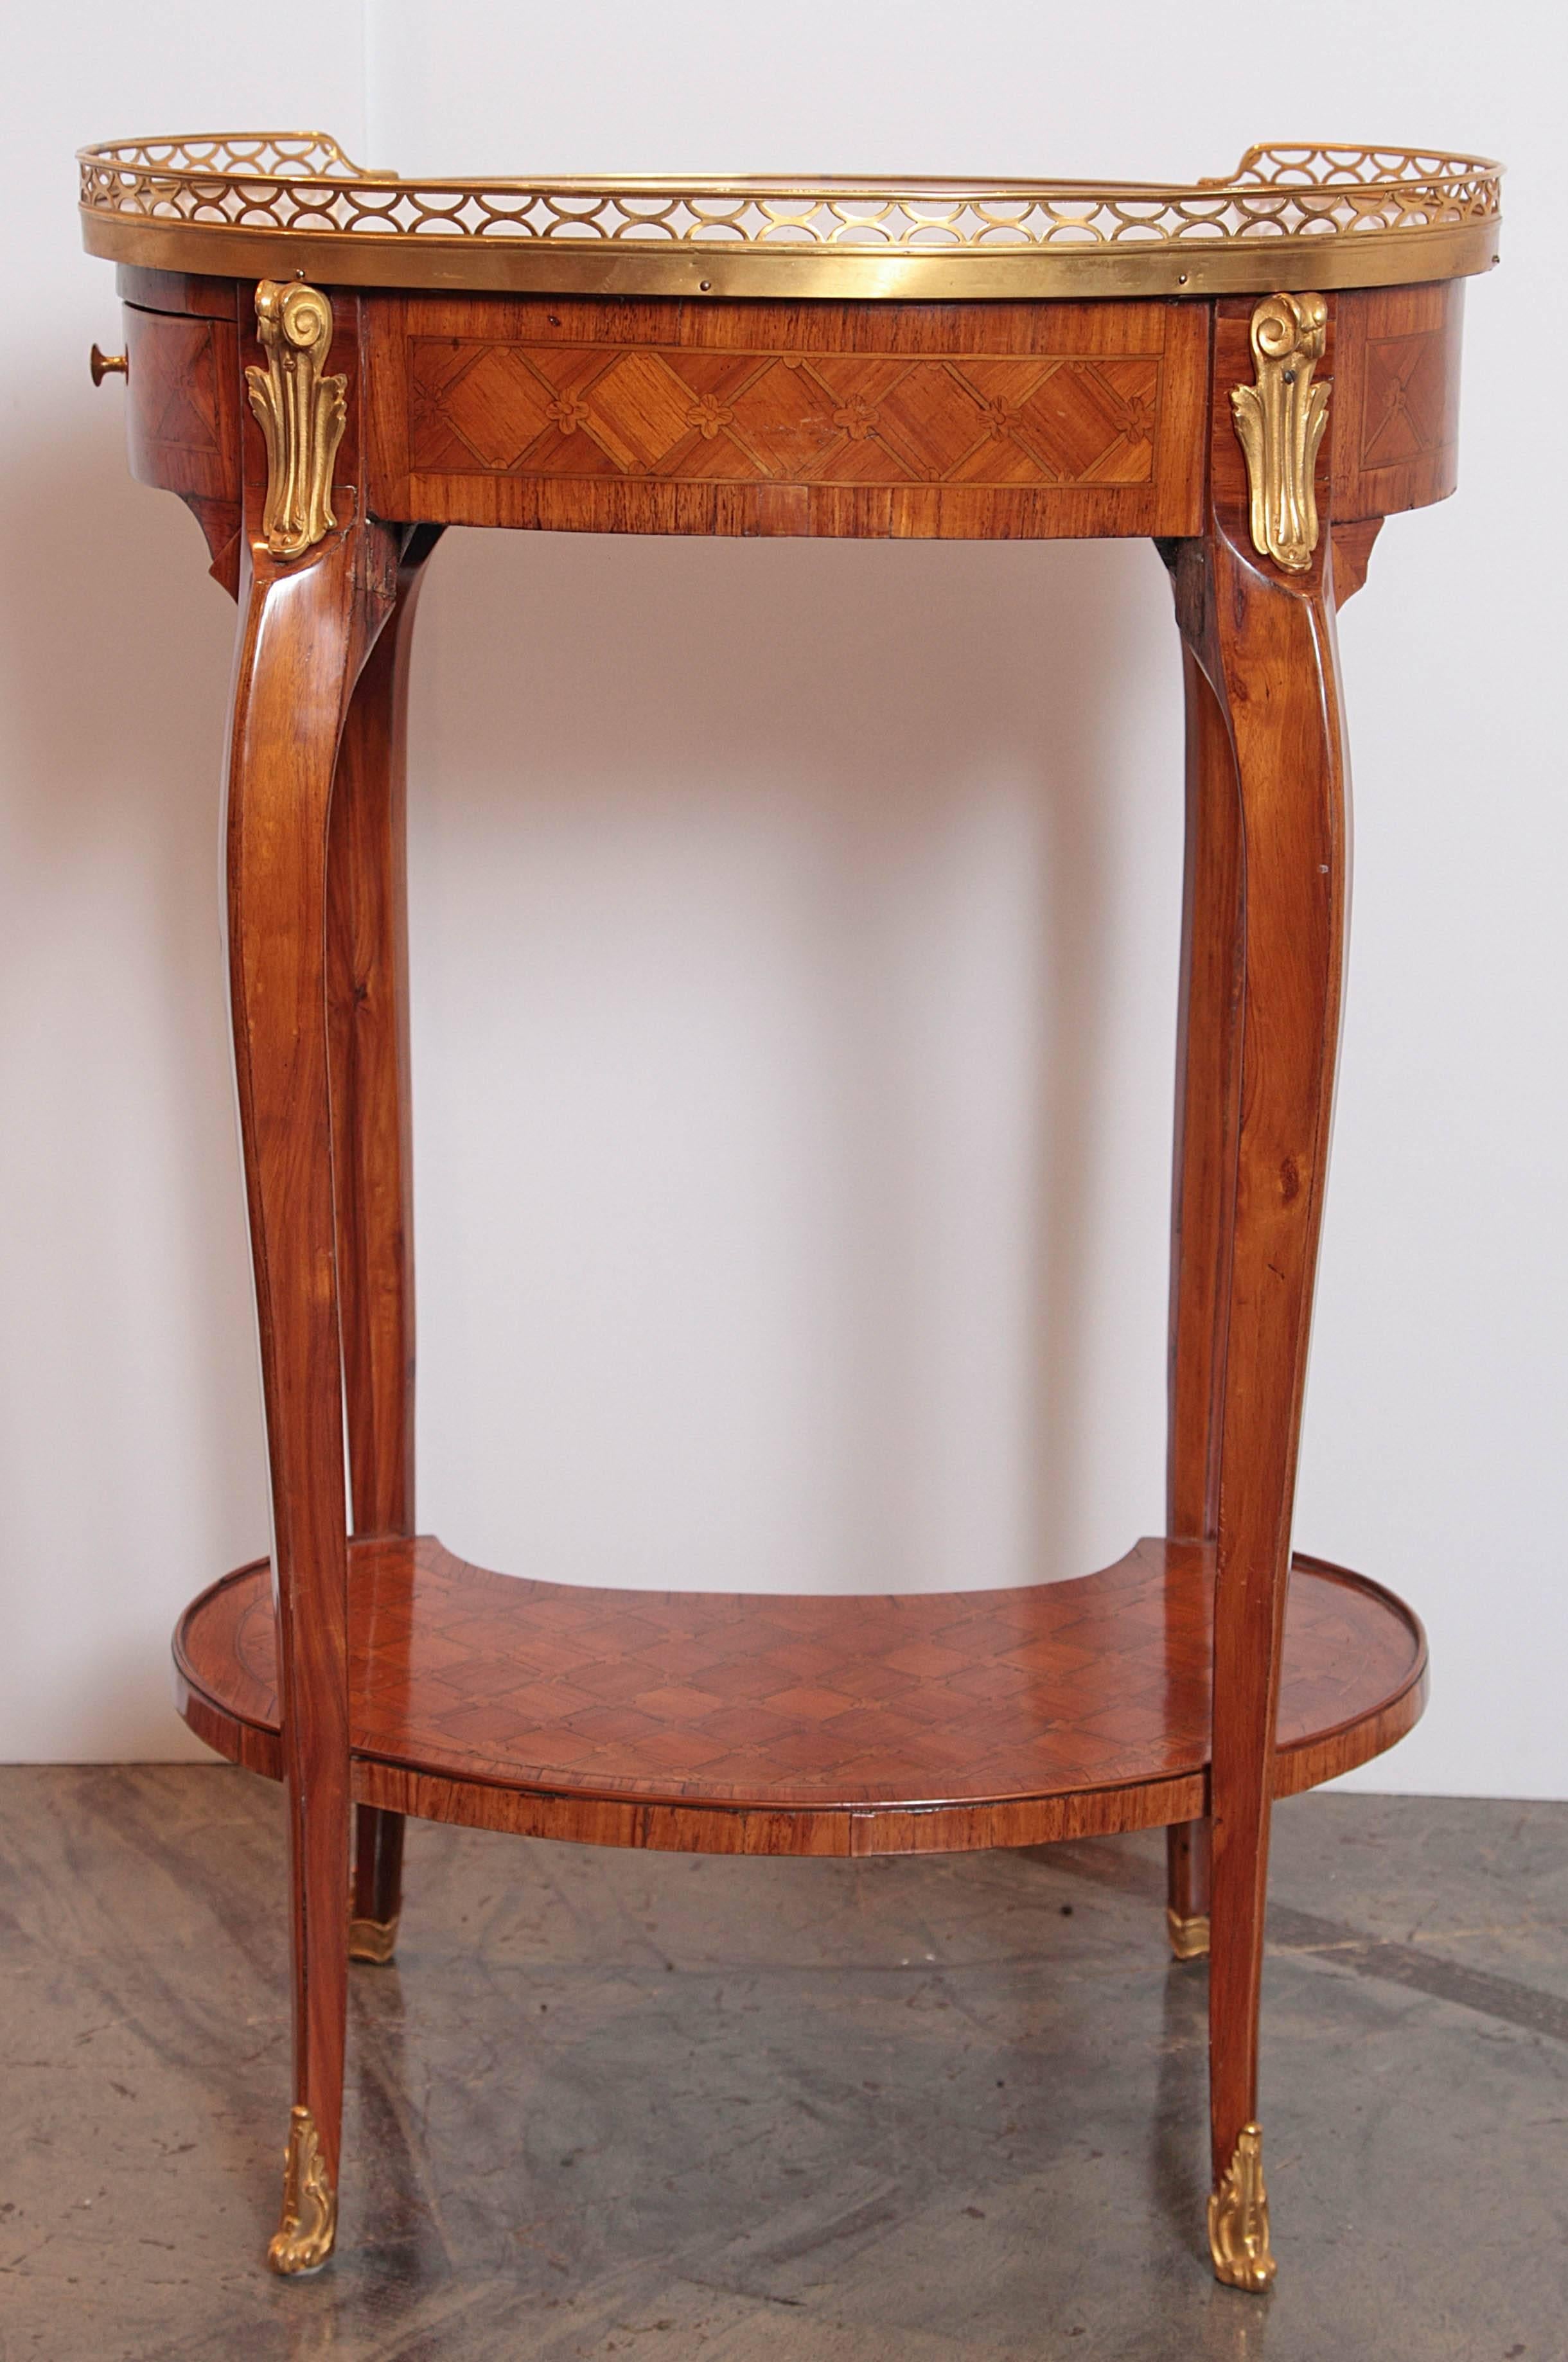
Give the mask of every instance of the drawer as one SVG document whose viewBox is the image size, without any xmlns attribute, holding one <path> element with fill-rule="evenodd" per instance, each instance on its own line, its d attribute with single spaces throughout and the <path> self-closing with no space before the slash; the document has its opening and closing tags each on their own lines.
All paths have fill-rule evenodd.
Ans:
<svg viewBox="0 0 1568 2362">
<path fill-rule="evenodd" d="M 924 304 L 372 295 L 365 300 L 376 399 L 369 427 L 370 505 L 377 513 L 440 522 L 564 529 L 950 538 L 1192 534 L 1201 525 L 1209 307 L 1182 302 Z"/>
<path fill-rule="evenodd" d="M 237 504 L 239 497 L 238 373 L 237 334 L 232 321 L 149 312 L 127 304 L 123 308 L 127 361 L 127 439 L 131 471 L 137 480 L 190 497 Z"/>
<path fill-rule="evenodd" d="M 232 594 L 237 591 L 241 506 L 239 405 L 240 391 L 237 330 L 232 320 L 149 311 L 127 303 L 123 307 L 127 373 L 127 430 L 130 472 L 138 482 L 175 492 L 191 507 L 207 540 L 214 575 Z"/>
</svg>

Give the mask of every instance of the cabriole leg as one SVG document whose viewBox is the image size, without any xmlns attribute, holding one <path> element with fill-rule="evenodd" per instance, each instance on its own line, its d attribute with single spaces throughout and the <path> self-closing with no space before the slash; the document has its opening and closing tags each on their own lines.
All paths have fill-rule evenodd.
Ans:
<svg viewBox="0 0 1568 2362">
<path fill-rule="evenodd" d="M 1258 2120 L 1258 2031 L 1272 1775 L 1295 1473 L 1341 1000 L 1346 873 L 1346 766 L 1327 550 L 1293 574 L 1257 557 L 1218 490 L 1216 524 L 1207 542 L 1184 544 L 1176 563 L 1178 615 L 1229 726 L 1239 790 L 1243 959 L 1240 1014 L 1240 1112 L 1234 1210 L 1220 1283 L 1211 1811 L 1213 1846 L 1210 1990 L 1211 2132 L 1214 2182 L 1208 2225 L 1215 2273 L 1229 2285 L 1261 2291 L 1274 2278 Z"/>
<path fill-rule="evenodd" d="M 327 977 L 337 1231 L 353 1531 L 358 1536 L 414 1533 L 414 1312 L 406 911 L 406 727 L 410 656 L 418 591 L 439 527 L 414 530 L 398 566 L 397 607 L 359 673 L 339 745 L 330 820 L 327 886 Z M 403 1821 L 399 1815 L 361 1805 L 358 1810 L 348 1955 L 357 1961 L 387 1962 L 393 1956 L 401 1902 Z"/>
<path fill-rule="evenodd" d="M 1239 1109 L 1240 806 L 1227 720 L 1190 647 L 1183 650 L 1186 721 L 1186 843 L 1178 1016 L 1168 1348 L 1167 1534 L 1212 1540 L 1216 1530 L 1221 1352 L 1220 1276 L 1228 1260 L 1233 1204 Z M 1203 1957 L 1209 1950 L 1209 1825 L 1202 1820 L 1173 1826 L 1167 1832 L 1167 1927 L 1172 1951 L 1179 1961 Z"/>
<path fill-rule="evenodd" d="M 368 583 L 390 582 L 389 546 L 379 528 L 354 527 L 329 535 L 304 564 L 278 563 L 259 541 L 248 551 L 231 717 L 227 822 L 229 966 L 239 1106 L 257 1295 L 270 1467 L 290 1873 L 293 2092 L 282 2222 L 268 2257 L 280 2273 L 309 2272 L 326 2261 L 335 2235 L 343 2087 L 347 1978 L 349 1773 L 344 1472 L 329 1106 L 325 948 L 327 821 L 339 733 L 356 673 L 385 605 Z"/>
</svg>

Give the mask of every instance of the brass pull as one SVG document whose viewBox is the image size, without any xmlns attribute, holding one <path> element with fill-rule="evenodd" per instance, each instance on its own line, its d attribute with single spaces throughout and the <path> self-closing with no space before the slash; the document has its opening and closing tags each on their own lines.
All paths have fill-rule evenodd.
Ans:
<svg viewBox="0 0 1568 2362">
<path fill-rule="evenodd" d="M 105 355 L 94 341 L 90 351 L 90 371 L 94 386 L 100 386 L 106 376 L 115 375 L 128 377 L 128 354 Z"/>
</svg>

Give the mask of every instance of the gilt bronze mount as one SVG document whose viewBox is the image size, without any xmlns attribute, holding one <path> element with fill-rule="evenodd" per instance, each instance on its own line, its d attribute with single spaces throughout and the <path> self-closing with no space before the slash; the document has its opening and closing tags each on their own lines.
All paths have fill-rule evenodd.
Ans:
<svg viewBox="0 0 1568 2362">
<path fill-rule="evenodd" d="M 1216 2277 L 1227 2285 L 1255 2293 L 1265 2291 L 1275 2277 L 1275 2260 L 1271 2250 L 1267 2196 L 1263 2175 L 1261 2126 L 1254 2122 L 1242 2127 L 1231 2163 L 1209 2202 L 1208 2224 L 1211 2257 Z"/>
<path fill-rule="evenodd" d="M 324 133 L 114 141 L 79 150 L 83 236 L 89 250 L 119 262 L 255 278 L 297 271 L 337 286 L 439 285 L 448 290 L 941 301 L 1264 292 L 1302 270 L 1319 288 L 1410 283 L 1474 272 L 1496 261 L 1501 170 L 1485 159 L 1391 147 L 1278 142 L 1249 148 L 1233 171 L 1187 184 L 1046 180 L 805 178 L 442 179 L 364 171 Z"/>
<path fill-rule="evenodd" d="M 1167 1936 L 1173 1956 L 1177 1961 L 1184 1962 L 1207 1957 L 1210 1948 L 1210 1920 L 1207 1914 L 1184 1915 L 1172 1908 L 1167 1908 L 1166 1916 Z"/>
<path fill-rule="evenodd" d="M 1256 372 L 1254 384 L 1234 387 L 1231 398 L 1236 430 L 1245 456 L 1250 487 L 1250 534 L 1256 551 L 1293 572 L 1309 568 L 1320 535 L 1313 471 L 1328 419 L 1330 386 L 1313 381 L 1313 371 L 1323 354 L 1328 310 L 1322 295 L 1283 293 L 1261 301 L 1252 315 L 1251 344 Z"/>
<path fill-rule="evenodd" d="M 399 1921 L 397 1916 L 383 1920 L 361 1916 L 352 1916 L 349 1925 L 348 1953 L 351 1960 L 372 1965 L 387 1965 L 395 1958 Z"/>
<path fill-rule="evenodd" d="M 268 2263 L 274 2271 L 288 2278 L 317 2271 L 330 2257 L 336 2237 L 337 2197 L 329 2180 L 312 2109 L 300 2103 L 293 2108 L 284 2162 L 284 2182 L 280 2225 L 268 2248 Z"/>
<path fill-rule="evenodd" d="M 255 315 L 266 364 L 247 368 L 249 403 L 263 430 L 268 455 L 268 487 L 260 526 L 271 556 L 286 560 L 302 557 L 337 523 L 331 501 L 332 469 L 346 425 L 347 378 L 324 373 L 333 331 L 332 304 L 317 289 L 298 281 L 284 284 L 263 279 L 255 292 Z"/>
</svg>

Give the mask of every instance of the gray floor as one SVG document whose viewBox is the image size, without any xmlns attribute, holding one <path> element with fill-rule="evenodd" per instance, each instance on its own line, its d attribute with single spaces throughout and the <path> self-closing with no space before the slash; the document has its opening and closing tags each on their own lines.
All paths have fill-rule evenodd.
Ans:
<svg viewBox="0 0 1568 2362">
<path fill-rule="evenodd" d="M 6 2089 L 0 2169 L 0 2350 L 7 2361 L 558 2362 L 614 2355 L 665 2362 L 984 2362 L 1005 2355 L 1121 2362 L 1267 2356 L 1269 2362 L 1560 2362 L 1568 2350 L 1568 1807 L 1319 1796 L 1286 1805 L 1276 1818 L 1263 2111 L 1280 2282 L 1266 2301 L 1219 2290 L 1202 2251 L 1205 1970 L 1165 1963 L 1159 1840 L 1121 1839 L 1031 1854 L 847 1864 L 650 1858 L 416 1827 L 400 1969 L 355 1970 L 346 2181 L 339 2257 L 317 2280 L 280 2284 L 259 2260 L 276 2212 L 287 2078 L 280 1800 L 263 1783 L 222 1768 L 0 1772 Z"/>
</svg>

